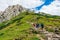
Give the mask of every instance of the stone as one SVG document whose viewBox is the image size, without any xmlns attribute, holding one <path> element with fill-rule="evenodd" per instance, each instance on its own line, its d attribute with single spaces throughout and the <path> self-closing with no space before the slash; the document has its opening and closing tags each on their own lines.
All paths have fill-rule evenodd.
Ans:
<svg viewBox="0 0 60 40">
<path fill-rule="evenodd" d="M 25 8 L 20 5 L 16 4 L 18 5 L 7 6 L 9 7 L 5 9 L 6 10 L 2 12 L 1 10 L 0 15 L 0 23 L 4 21 L 9 20 L 13 17 L 18 16 L 16 15 L 21 14 L 19 13 L 25 10 Z"/>
</svg>

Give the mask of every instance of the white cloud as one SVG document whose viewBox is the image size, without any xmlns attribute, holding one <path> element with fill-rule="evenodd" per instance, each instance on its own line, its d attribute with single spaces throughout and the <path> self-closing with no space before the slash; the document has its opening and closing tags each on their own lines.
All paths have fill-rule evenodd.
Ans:
<svg viewBox="0 0 60 40">
<path fill-rule="evenodd" d="M 25 1 L 21 0 L 21 5 L 22 3 L 25 7 L 29 8 L 33 8 L 39 5 L 43 4 L 43 2 L 39 0 L 23 0 Z"/>
<path fill-rule="evenodd" d="M 27 8 L 32 8 L 42 4 L 42 1 L 38 0 L 0 0 L 0 10 L 4 10 L 5 9 L 10 5 L 14 5 L 19 4 Z"/>
<path fill-rule="evenodd" d="M 43 8 L 39 11 L 47 13 L 54 15 L 60 15 L 60 2 L 56 0 L 57 1 L 55 1 L 51 4 L 48 6 L 43 6 Z"/>
</svg>

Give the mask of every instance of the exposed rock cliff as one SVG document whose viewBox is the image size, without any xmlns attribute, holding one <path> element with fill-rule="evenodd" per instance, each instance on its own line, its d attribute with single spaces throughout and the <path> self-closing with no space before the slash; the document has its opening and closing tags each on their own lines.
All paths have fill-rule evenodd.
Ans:
<svg viewBox="0 0 60 40">
<path fill-rule="evenodd" d="M 0 12 L 0 22 L 7 21 L 5 20 L 10 20 L 11 18 L 16 16 L 17 15 L 21 12 L 25 10 L 25 8 L 20 5 L 16 4 L 18 5 L 9 6 L 7 9 L 6 8 L 4 12 Z"/>
</svg>

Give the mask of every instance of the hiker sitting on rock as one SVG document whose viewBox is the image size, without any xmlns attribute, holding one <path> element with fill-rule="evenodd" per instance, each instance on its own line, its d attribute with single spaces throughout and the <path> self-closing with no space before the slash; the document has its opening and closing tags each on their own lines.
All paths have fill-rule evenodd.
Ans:
<svg viewBox="0 0 60 40">
<path fill-rule="evenodd" d="M 35 27 L 37 29 L 41 28 L 43 31 L 44 25 L 43 23 L 38 24 L 40 23 L 33 23 L 33 27 Z"/>
<path fill-rule="evenodd" d="M 37 23 L 32 23 L 32 24 L 35 30 L 36 28 L 36 31 L 39 27 L 39 24 Z"/>
<path fill-rule="evenodd" d="M 36 27 L 36 23 L 31 24 L 34 26 L 32 27 Z"/>
</svg>

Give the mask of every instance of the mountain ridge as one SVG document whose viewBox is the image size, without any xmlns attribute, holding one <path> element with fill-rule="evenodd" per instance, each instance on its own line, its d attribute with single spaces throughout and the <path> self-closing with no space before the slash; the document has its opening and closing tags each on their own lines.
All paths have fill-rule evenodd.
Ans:
<svg viewBox="0 0 60 40">
<path fill-rule="evenodd" d="M 16 16 L 21 12 L 27 9 L 25 9 L 25 8 L 18 4 L 17 5 L 7 6 L 9 7 L 4 10 L 6 11 L 0 12 L 0 22 L 7 21 L 5 20 L 10 20 L 11 18 Z"/>
</svg>

